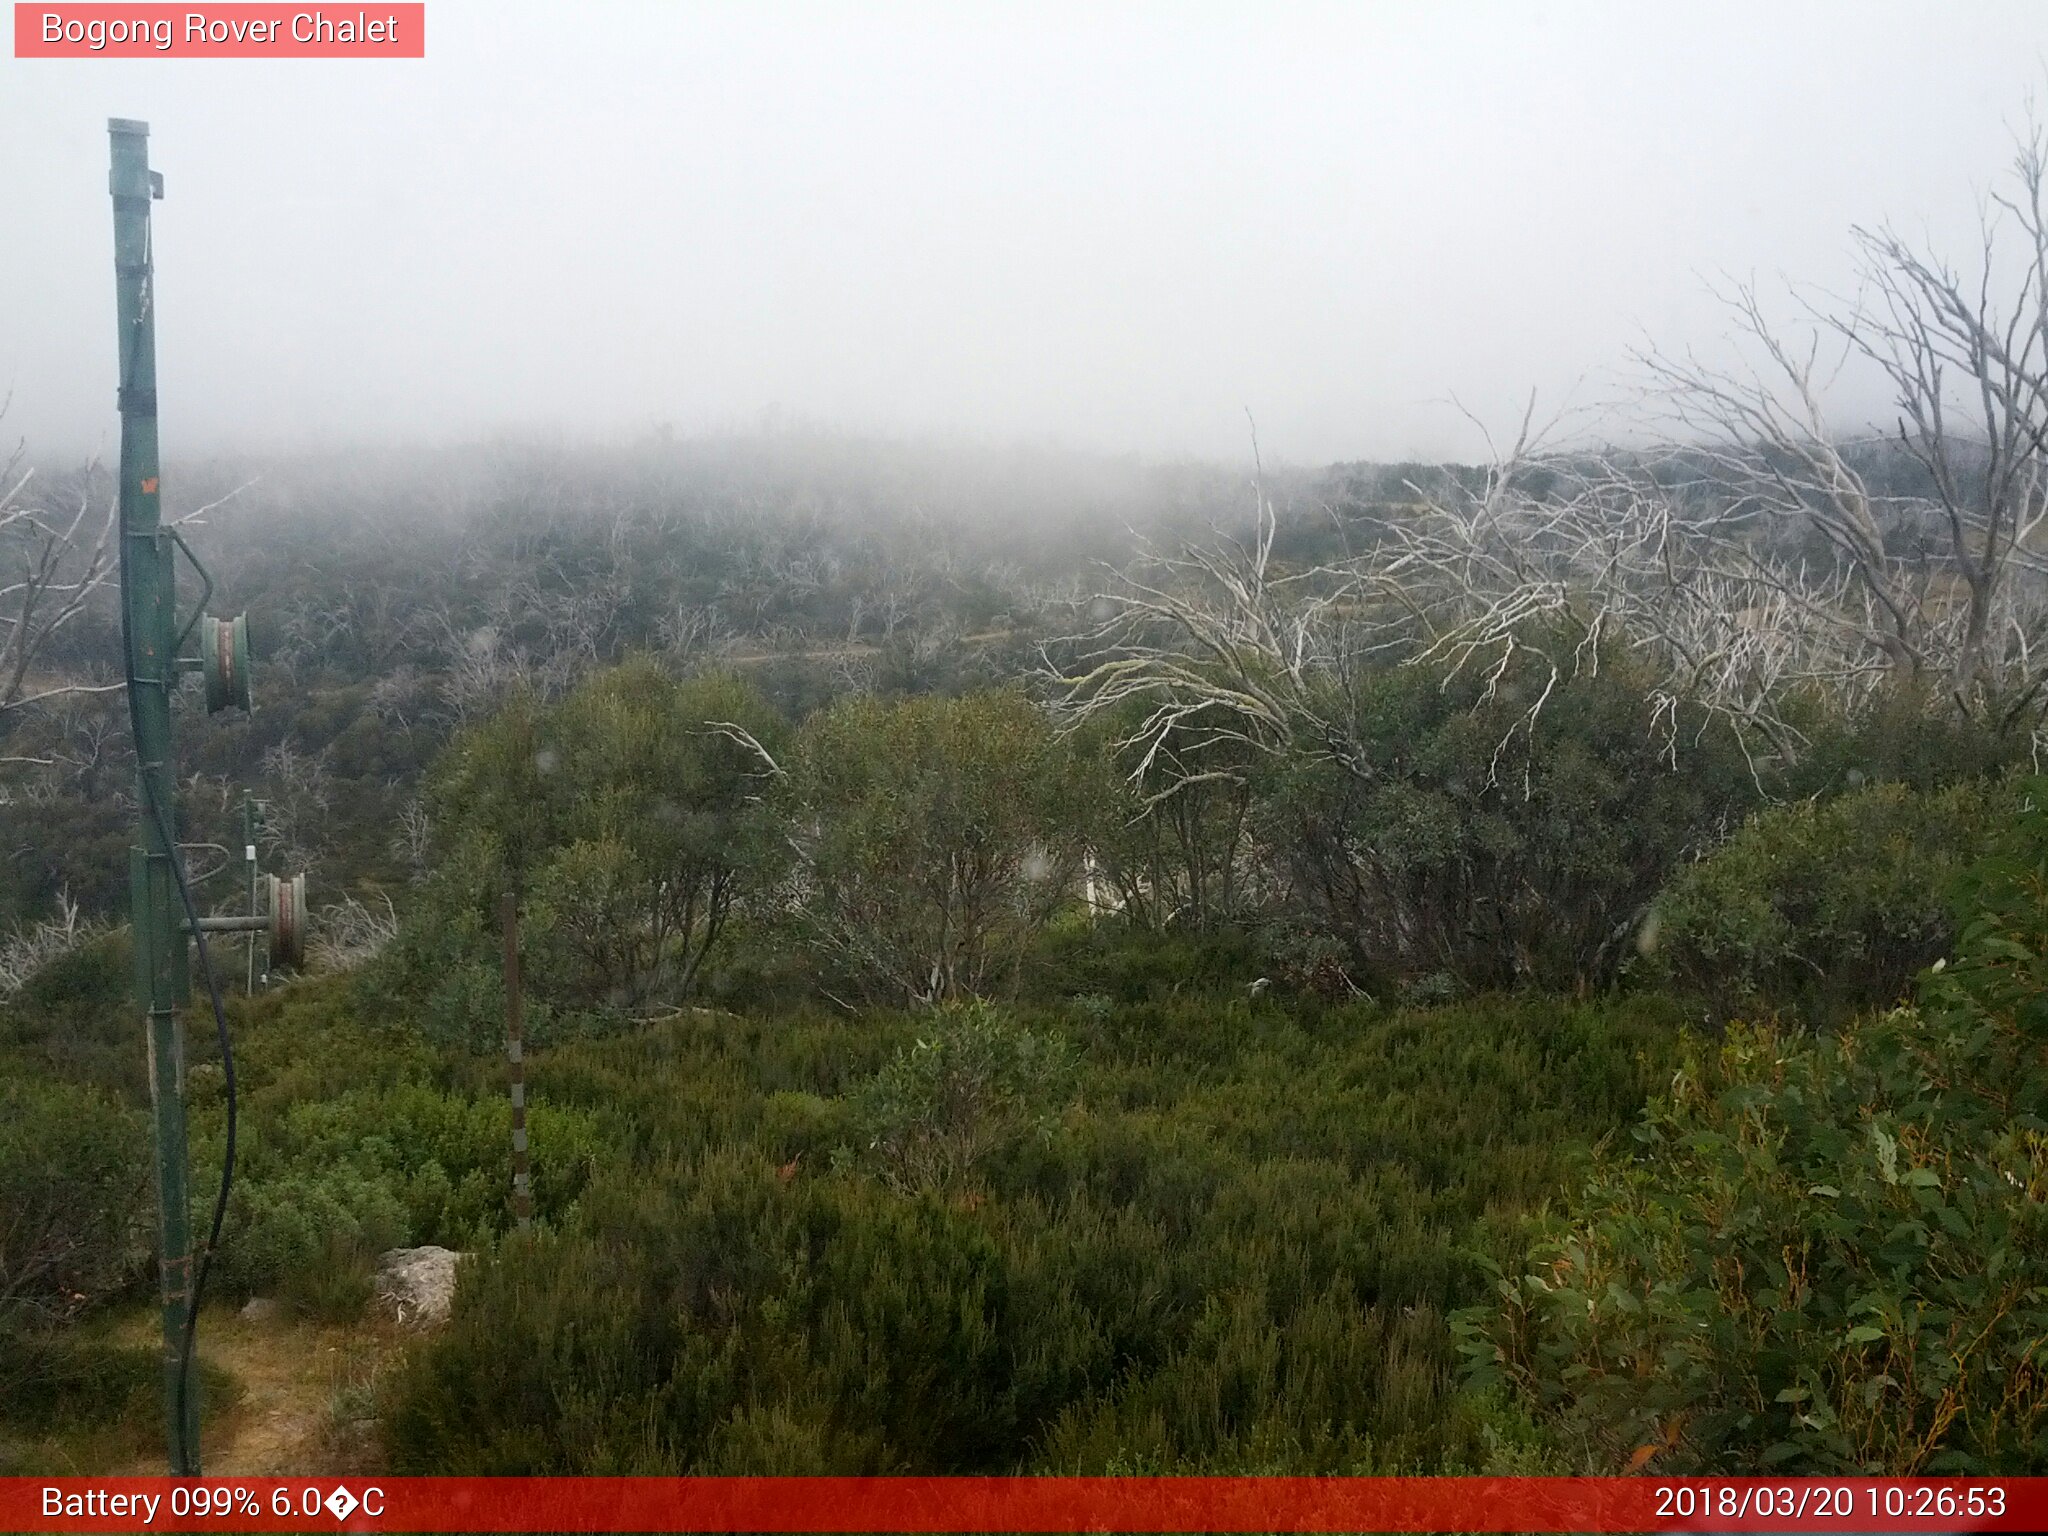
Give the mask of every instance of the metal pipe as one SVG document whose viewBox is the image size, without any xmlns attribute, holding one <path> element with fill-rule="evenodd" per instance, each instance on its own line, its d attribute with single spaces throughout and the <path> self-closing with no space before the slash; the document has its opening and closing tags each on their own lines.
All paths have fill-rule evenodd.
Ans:
<svg viewBox="0 0 2048 1536">
<path fill-rule="evenodd" d="M 189 1220 L 182 1005 L 189 992 L 187 938 L 178 921 L 168 831 L 176 826 L 171 695 L 176 686 L 175 577 L 171 543 L 161 525 L 150 206 L 162 193 L 162 179 L 148 166 L 147 123 L 110 119 L 110 190 L 114 218 L 121 432 L 118 490 L 126 675 L 137 757 L 140 838 L 131 852 L 131 901 L 136 995 L 146 1023 L 160 1231 L 160 1303 L 167 1441 L 172 1473 L 190 1477 L 199 1474 L 197 1383 L 185 1394 L 183 1424 L 178 1417 L 179 1359 L 192 1297 L 193 1265 Z"/>
</svg>

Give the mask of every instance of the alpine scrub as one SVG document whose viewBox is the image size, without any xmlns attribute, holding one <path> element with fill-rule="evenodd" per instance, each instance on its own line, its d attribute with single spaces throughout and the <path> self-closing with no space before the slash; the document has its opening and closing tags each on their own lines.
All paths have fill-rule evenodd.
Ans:
<svg viewBox="0 0 2048 1536">
<path fill-rule="evenodd" d="M 1475 1384 L 1513 1383 L 1595 1468 L 1927 1474 L 2048 1470 L 2048 922 L 2048 784 L 2033 781 L 1997 851 L 1960 882 L 1958 957 L 1926 973 L 1917 1005 L 1867 1017 L 1820 1039 L 1766 1025 L 1735 1025 L 1718 1044 L 1689 1039 L 1673 1086 L 1647 1109 L 1629 1154 L 1607 1154 L 1564 1216 L 1547 1223 L 1523 1271 L 1500 1281 L 1501 1312 L 1465 1312 L 1457 1322 Z"/>
</svg>

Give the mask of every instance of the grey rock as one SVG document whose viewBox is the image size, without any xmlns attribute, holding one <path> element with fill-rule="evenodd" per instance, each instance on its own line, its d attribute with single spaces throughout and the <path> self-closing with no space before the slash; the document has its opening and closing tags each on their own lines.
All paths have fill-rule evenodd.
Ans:
<svg viewBox="0 0 2048 1536">
<path fill-rule="evenodd" d="M 432 1245 L 390 1250 L 379 1256 L 375 1290 L 380 1307 L 397 1322 L 408 1327 L 427 1328 L 445 1323 L 450 1315 L 456 1283 L 458 1261 L 466 1255 Z"/>
</svg>

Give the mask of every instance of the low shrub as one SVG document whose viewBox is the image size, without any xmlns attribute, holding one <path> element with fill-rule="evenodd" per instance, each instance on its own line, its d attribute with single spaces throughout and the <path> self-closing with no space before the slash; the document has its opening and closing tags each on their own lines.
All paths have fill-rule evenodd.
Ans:
<svg viewBox="0 0 2048 1536">
<path fill-rule="evenodd" d="M 1919 1005 L 1867 1018 L 1828 1038 L 1737 1025 L 1717 1047 L 1693 1043 L 1672 1086 L 1644 1115 L 1634 1156 L 1607 1156 L 1564 1214 L 1543 1226 L 1531 1263 L 1501 1282 L 1502 1310 L 1459 1320 L 1476 1381 L 1513 1381 L 1599 1471 L 1654 1464 L 1663 1471 L 1916 1474 L 2048 1471 L 2048 1394 L 2041 1356 L 2048 1323 L 2048 837 L 2048 783 L 2036 781 L 1990 857 L 1964 882 L 1958 959 L 1924 978 Z"/>
<path fill-rule="evenodd" d="M 1660 897 L 1633 970 L 1650 985 L 1687 989 L 1709 998 L 1724 1014 L 1775 1008 L 1798 1011 L 1813 1021 L 1829 1022 L 1900 1002 L 1914 975 L 1946 951 L 1957 931 L 1947 892 L 1959 872 L 1984 849 L 2007 795 L 1992 784 L 1968 783 L 1928 792 L 1890 782 L 1757 813 L 1726 845 L 1678 877 Z"/>
<path fill-rule="evenodd" d="M 106 1424 L 153 1418 L 162 1412 L 163 1356 L 159 1346 L 121 1345 L 54 1334 L 14 1338 L 15 1363 L 0 1394 L 0 1421 L 19 1433 L 44 1434 L 69 1426 Z"/>
<path fill-rule="evenodd" d="M 102 1088 L 130 1103 L 147 1103 L 147 1081 L 144 1054 L 137 1044 L 140 1016 L 132 1001 L 133 975 L 131 946 L 126 928 L 94 932 L 82 943 L 60 946 L 10 993 L 0 997 L 0 1046 L 18 1054 L 37 1073 Z"/>
<path fill-rule="evenodd" d="M 1612 1006 L 1485 998 L 1422 1014 L 1348 1004 L 1298 1020 L 1264 1000 L 1179 997 L 1077 1023 L 1065 1011 L 848 1018 L 688 1019 L 550 1054 L 547 1079 L 567 1103 L 608 1101 L 634 1130 L 634 1168 L 585 1192 L 572 1218 L 529 1242 L 498 1240 L 467 1276 L 452 1325 L 409 1356 L 382 1420 L 394 1468 L 447 1473 L 938 1473 L 1131 1470 L 1304 1472 L 1548 1466 L 1525 1417 L 1470 1406 L 1456 1388 L 1446 1313 L 1485 1294 L 1480 1253 L 1505 1258 L 1521 1214 L 1563 1184 L 1593 1134 L 1631 1118 L 1668 1067 L 1672 1008 L 1643 998 Z M 1073 1041 L 1072 1106 L 1051 1138 L 1029 1132 L 1067 1091 L 1017 1090 L 1010 1137 L 961 1177 L 904 1177 L 859 1157 L 835 1166 L 820 1150 L 892 1127 L 945 1126 L 954 1101 L 986 1116 L 988 1071 L 951 1072 L 969 1059 L 1036 1065 L 1053 1031 Z M 973 1048 L 930 1043 L 950 1026 L 988 1036 Z"/>
<path fill-rule="evenodd" d="M 1207 931 L 1151 931 L 1123 918 L 1112 916 L 1055 925 L 1036 946 L 1027 974 L 1034 983 L 1027 995 L 1050 998 L 1098 996 L 1119 1004 L 1163 1001 L 1180 996 L 1211 996 L 1245 988 L 1261 974 L 1263 958 L 1250 936 L 1227 929 Z"/>
<path fill-rule="evenodd" d="M 369 1296 L 369 1275 L 378 1252 L 415 1242 L 467 1248 L 510 1223 L 513 1107 L 503 1098 L 467 1099 L 417 1082 L 298 1104 L 243 1127 L 238 1171 L 214 1272 L 226 1289 L 243 1295 L 278 1290 L 316 1315 L 351 1316 Z M 525 1111 L 536 1211 L 544 1222 L 565 1219 L 586 1187 L 593 1168 L 614 1155 L 614 1142 L 590 1112 L 534 1103 Z M 211 1220 L 213 1189 L 195 1193 L 195 1221 Z M 218 1165 L 218 1144 L 212 1141 L 194 1153 L 197 1168 Z"/>
<path fill-rule="evenodd" d="M 1071 1048 L 1060 1038 L 1030 1030 L 993 1005 L 975 1001 L 939 1010 L 918 1037 L 857 1092 L 854 1100 L 860 1160 L 898 1190 L 956 1186 L 975 1177 L 984 1163 L 1026 1134 L 1050 1135 L 1056 1123 L 1055 1111 L 1071 1088 L 1075 1065 Z"/>
<path fill-rule="evenodd" d="M 367 1299 L 375 1256 L 389 1247 L 426 1242 L 466 1249 L 509 1223 L 511 1112 L 499 1068 L 459 1083 L 407 1030 L 362 1024 L 351 1013 L 352 983 L 340 977 L 306 981 L 256 1001 L 237 1029 L 241 1102 L 236 1180 L 215 1261 L 214 1278 L 230 1294 L 274 1293 L 317 1316 L 348 1317 Z M 620 1139 L 597 1112 L 535 1101 L 527 1112 L 537 1215 L 558 1222 L 573 1208 L 596 1166 L 617 1155 Z M 217 1064 L 201 1060 L 192 1076 L 195 1231 L 211 1221 L 224 1120 Z"/>
<path fill-rule="evenodd" d="M 243 1296 L 295 1288 L 291 1299 L 322 1316 L 350 1316 L 349 1297 L 362 1288 L 336 1281 L 361 1269 L 377 1252 L 409 1242 L 412 1230 L 398 1192 L 373 1169 L 347 1163 L 339 1166 L 293 1166 L 275 1171 L 239 1172 L 210 1275 L 223 1292 Z M 194 1197 L 193 1223 L 202 1234 L 211 1218 L 214 1189 Z"/>
<path fill-rule="evenodd" d="M 139 1115 L 97 1091 L 58 1081 L 25 1077 L 0 1081 L 0 1333 L 24 1333 L 68 1322 L 119 1292 L 138 1273 L 147 1254 L 148 1192 L 147 1138 Z"/>
</svg>

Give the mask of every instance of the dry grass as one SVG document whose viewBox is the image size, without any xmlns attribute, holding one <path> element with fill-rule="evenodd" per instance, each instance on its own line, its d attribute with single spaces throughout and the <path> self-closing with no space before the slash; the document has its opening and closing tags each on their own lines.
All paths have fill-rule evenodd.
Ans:
<svg viewBox="0 0 2048 1536">
<path fill-rule="evenodd" d="M 266 1322 L 249 1322 L 223 1307 L 203 1314 L 200 1330 L 200 1357 L 229 1374 L 240 1390 L 235 1401 L 205 1418 L 202 1466 L 208 1476 L 335 1476 L 382 1471 L 382 1451 L 375 1432 L 376 1394 L 393 1369 L 406 1340 L 393 1324 L 371 1315 L 347 1325 L 309 1323 L 283 1318 Z M 153 1445 L 138 1453 L 132 1445 L 114 1462 L 76 1467 L 84 1474 L 157 1475 L 164 1469 Z M 154 1339 L 155 1313 L 142 1311 L 123 1323 L 121 1334 L 144 1344 Z M 70 1457 L 111 1448 L 80 1445 Z"/>
</svg>

